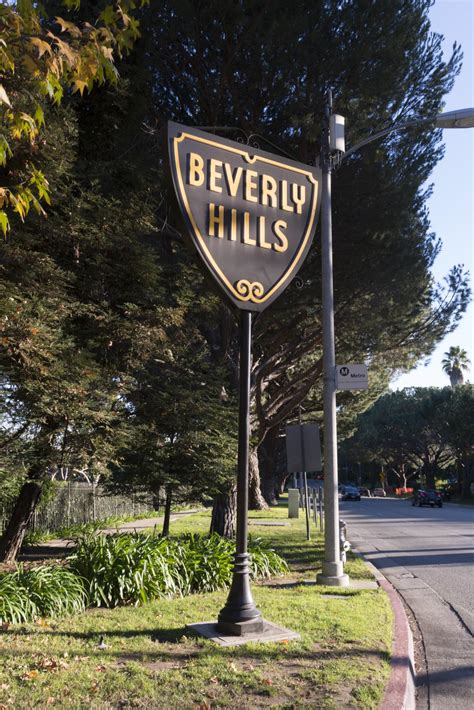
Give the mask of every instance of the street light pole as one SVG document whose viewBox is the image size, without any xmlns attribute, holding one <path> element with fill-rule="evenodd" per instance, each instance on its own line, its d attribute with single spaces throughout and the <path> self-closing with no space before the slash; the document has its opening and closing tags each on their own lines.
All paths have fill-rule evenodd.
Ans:
<svg viewBox="0 0 474 710">
<path fill-rule="evenodd" d="M 328 91 L 325 112 L 321 152 L 322 188 L 321 220 L 322 230 L 322 303 L 323 347 L 323 368 L 324 372 L 323 389 L 324 445 L 324 488 L 325 522 L 325 555 L 321 573 L 317 575 L 317 583 L 332 586 L 346 586 L 350 583 L 348 575 L 344 574 L 339 541 L 339 519 L 336 406 L 334 304 L 333 279 L 332 230 L 331 179 L 330 119 L 332 112 L 332 92 Z"/>
<path fill-rule="evenodd" d="M 328 91 L 324 120 L 320 163 L 322 171 L 322 198 L 321 213 L 322 235 L 322 312 L 323 334 L 323 368 L 324 372 L 323 391 L 324 449 L 325 548 L 325 555 L 321 573 L 317 575 L 317 583 L 332 586 L 347 586 L 350 578 L 344 573 L 339 540 L 339 518 L 336 408 L 334 302 L 333 279 L 331 182 L 332 163 L 330 130 L 332 110 L 332 92 Z M 455 111 L 447 112 L 430 117 L 414 119 L 374 133 L 339 155 L 339 161 L 344 160 L 364 146 L 394 132 L 402 131 L 419 125 L 432 123 L 436 128 L 474 128 L 474 108 L 466 108 Z"/>
</svg>

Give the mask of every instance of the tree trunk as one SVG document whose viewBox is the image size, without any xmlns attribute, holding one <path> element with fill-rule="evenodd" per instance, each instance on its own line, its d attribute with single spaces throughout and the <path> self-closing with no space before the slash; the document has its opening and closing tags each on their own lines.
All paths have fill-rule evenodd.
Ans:
<svg viewBox="0 0 474 710">
<path fill-rule="evenodd" d="M 436 464 L 430 462 L 426 462 L 423 467 L 423 473 L 425 476 L 426 484 L 426 488 L 431 489 L 435 489 L 435 482 Z"/>
<path fill-rule="evenodd" d="M 264 439 L 258 448 L 261 480 L 261 489 L 264 499 L 270 506 L 277 505 L 278 502 L 276 497 L 278 485 L 277 472 L 277 429 L 273 429 L 268 431 Z"/>
<path fill-rule="evenodd" d="M 236 498 L 237 488 L 234 484 L 228 492 L 216 495 L 214 499 L 212 513 L 210 529 L 210 534 L 216 533 L 223 537 L 231 539 L 235 536 L 236 508 Z"/>
<path fill-rule="evenodd" d="M 166 487 L 166 496 L 164 512 L 164 517 L 162 531 L 162 536 L 164 537 L 169 535 L 170 525 L 171 506 L 172 500 L 172 491 L 171 487 Z"/>
<path fill-rule="evenodd" d="M 34 512 L 41 495 L 42 489 L 42 482 L 30 481 L 22 486 L 21 490 L 16 502 L 8 524 L 0 542 L 0 561 L 10 563 L 15 561 L 21 547 L 27 528 L 29 522 Z"/>
<path fill-rule="evenodd" d="M 260 486 L 259 464 L 258 459 L 257 451 L 254 449 L 250 450 L 249 469 L 249 510 L 267 510 L 269 506 L 267 504 L 261 493 Z"/>
<path fill-rule="evenodd" d="M 288 479 L 289 477 L 290 479 L 290 474 L 283 472 L 278 477 L 277 499 L 279 498 L 279 495 L 283 494 L 285 491 L 285 486 Z"/>
<path fill-rule="evenodd" d="M 471 484 L 473 481 L 473 466 L 469 462 L 462 464 L 461 484 L 460 487 L 461 497 L 467 499 L 471 498 Z"/>
</svg>

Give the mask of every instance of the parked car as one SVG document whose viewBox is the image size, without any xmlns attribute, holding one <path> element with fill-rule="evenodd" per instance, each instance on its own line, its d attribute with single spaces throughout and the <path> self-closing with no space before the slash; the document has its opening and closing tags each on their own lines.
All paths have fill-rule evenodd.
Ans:
<svg viewBox="0 0 474 710">
<path fill-rule="evenodd" d="M 345 486 L 342 495 L 342 500 L 354 500 L 359 501 L 361 500 L 361 496 L 359 492 L 358 488 L 351 486 Z"/>
<path fill-rule="evenodd" d="M 371 493 L 369 489 L 366 487 L 358 487 L 359 492 L 361 496 L 371 497 Z"/>
<path fill-rule="evenodd" d="M 421 507 L 424 505 L 429 505 L 432 507 L 437 506 L 441 508 L 443 504 L 442 499 L 442 495 L 440 492 L 433 490 L 429 490 L 419 489 L 414 495 L 412 502 L 412 506 L 417 506 Z"/>
<path fill-rule="evenodd" d="M 386 492 L 384 488 L 380 487 L 376 488 L 374 488 L 373 492 L 373 496 L 376 497 L 384 497 L 386 496 Z"/>
</svg>

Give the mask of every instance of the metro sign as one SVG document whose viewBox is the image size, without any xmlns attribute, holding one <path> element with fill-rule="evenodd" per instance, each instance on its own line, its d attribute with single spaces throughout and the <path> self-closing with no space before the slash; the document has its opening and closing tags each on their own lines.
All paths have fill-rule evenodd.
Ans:
<svg viewBox="0 0 474 710">
<path fill-rule="evenodd" d="M 321 170 L 189 127 L 168 122 L 168 141 L 171 170 L 178 202 L 190 236 L 207 268 L 230 301 L 238 308 L 251 311 L 261 311 L 273 302 L 289 284 L 303 263 L 310 247 L 316 226 L 319 202 Z"/>
<path fill-rule="evenodd" d="M 336 390 L 353 390 L 368 389 L 368 369 L 366 365 L 360 364 L 348 364 L 346 365 L 336 365 L 335 371 L 336 379 Z"/>
</svg>

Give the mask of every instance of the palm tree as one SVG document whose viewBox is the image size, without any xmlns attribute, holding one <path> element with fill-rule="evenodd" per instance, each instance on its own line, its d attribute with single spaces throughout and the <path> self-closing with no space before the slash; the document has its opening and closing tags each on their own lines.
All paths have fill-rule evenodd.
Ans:
<svg viewBox="0 0 474 710">
<path fill-rule="evenodd" d="M 464 382 L 463 371 L 467 371 L 469 369 L 470 361 L 467 356 L 467 352 L 458 346 L 452 346 L 449 350 L 442 361 L 442 369 L 449 375 L 451 386 L 454 387 Z"/>
</svg>

